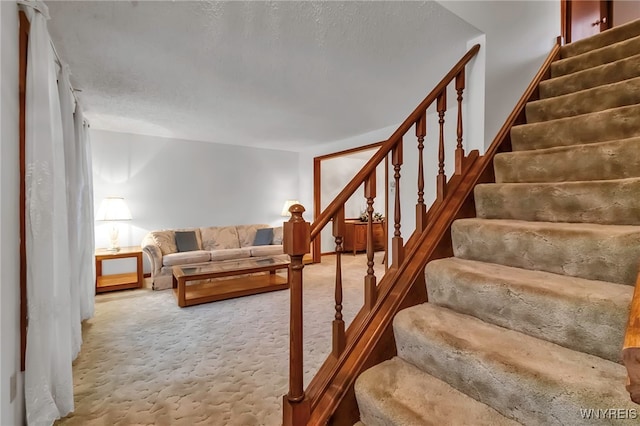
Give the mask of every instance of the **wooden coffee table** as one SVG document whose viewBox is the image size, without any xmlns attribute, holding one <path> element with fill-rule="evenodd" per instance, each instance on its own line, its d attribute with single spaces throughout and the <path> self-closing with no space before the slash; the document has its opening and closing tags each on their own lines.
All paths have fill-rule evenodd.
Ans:
<svg viewBox="0 0 640 426">
<path fill-rule="evenodd" d="M 287 255 L 278 256 L 249 258 L 234 260 L 215 262 L 197 266 L 193 265 L 173 266 L 173 289 L 179 306 L 182 307 L 237 297 L 272 291 L 285 289 L 289 288 L 289 276 L 288 267 L 290 262 Z M 282 269 L 287 269 L 287 278 L 277 275 L 276 271 Z M 219 280 L 215 278 L 229 277 L 238 275 L 245 276 Z M 260 272 L 269 272 L 268 274 L 252 275 L 246 275 Z M 199 281 L 195 283 L 187 284 L 193 281 Z"/>
</svg>

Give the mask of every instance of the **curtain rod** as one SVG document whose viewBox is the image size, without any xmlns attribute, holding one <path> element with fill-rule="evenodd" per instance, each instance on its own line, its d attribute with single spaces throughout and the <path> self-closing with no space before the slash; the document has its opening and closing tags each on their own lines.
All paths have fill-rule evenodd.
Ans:
<svg viewBox="0 0 640 426">
<path fill-rule="evenodd" d="M 16 0 L 17 4 L 22 6 L 29 7 L 40 13 L 48 20 L 50 19 L 48 8 L 42 1 L 26 0 Z M 64 65 L 50 36 L 49 35 L 50 43 L 51 47 L 54 54 L 54 59 L 61 71 Z M 79 104 L 78 100 L 75 94 L 75 90 L 69 81 L 69 85 L 72 96 L 77 106 Z"/>
</svg>

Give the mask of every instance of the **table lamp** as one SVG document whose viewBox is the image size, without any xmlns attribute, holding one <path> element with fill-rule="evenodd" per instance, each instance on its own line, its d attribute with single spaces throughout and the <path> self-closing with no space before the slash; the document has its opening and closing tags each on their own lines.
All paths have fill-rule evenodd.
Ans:
<svg viewBox="0 0 640 426">
<path fill-rule="evenodd" d="M 118 238 L 119 232 L 117 221 L 130 220 L 132 219 L 130 211 L 123 198 L 121 197 L 106 197 L 102 202 L 100 207 L 96 216 L 96 220 L 113 222 L 109 235 L 110 241 L 110 246 L 108 250 L 111 251 L 116 252 L 120 250 Z"/>
<path fill-rule="evenodd" d="M 299 201 L 297 200 L 286 200 L 283 206 L 281 216 L 285 217 L 289 217 L 291 216 L 291 212 L 290 214 L 289 209 L 292 205 L 299 204 Z"/>
</svg>

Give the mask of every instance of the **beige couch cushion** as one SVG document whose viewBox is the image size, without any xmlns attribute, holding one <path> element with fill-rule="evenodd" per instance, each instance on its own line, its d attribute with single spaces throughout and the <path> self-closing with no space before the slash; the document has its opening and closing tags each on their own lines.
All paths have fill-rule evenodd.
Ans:
<svg viewBox="0 0 640 426">
<path fill-rule="evenodd" d="M 171 266 L 209 261 L 211 259 L 211 255 L 209 251 L 201 250 L 193 251 L 176 253 L 168 254 L 163 256 L 163 266 Z"/>
<path fill-rule="evenodd" d="M 256 246 L 250 247 L 251 252 L 251 256 L 255 257 L 264 256 L 269 256 L 274 255 L 283 254 L 283 245 L 265 245 L 263 246 Z"/>
<path fill-rule="evenodd" d="M 211 261 L 219 261 L 237 259 L 248 258 L 251 256 L 251 252 L 250 248 L 239 248 L 237 249 L 231 249 L 211 250 Z"/>
<path fill-rule="evenodd" d="M 256 235 L 257 229 L 268 228 L 269 226 L 265 224 L 256 224 L 254 225 L 240 225 L 236 226 L 237 231 L 240 245 L 240 247 L 248 247 L 252 246 Z"/>
<path fill-rule="evenodd" d="M 272 244 L 275 245 L 279 245 L 283 244 L 283 226 L 279 226 L 274 228 L 273 239 Z"/>
<path fill-rule="evenodd" d="M 200 249 L 202 249 L 202 242 L 200 230 L 197 228 L 182 228 L 180 229 L 167 230 L 157 231 L 153 231 L 150 233 L 155 243 L 159 246 L 162 253 L 164 255 L 172 254 L 178 252 L 177 246 L 175 240 L 175 231 L 191 231 L 195 232 L 197 242 Z"/>
<path fill-rule="evenodd" d="M 200 232 L 202 237 L 202 248 L 205 250 L 233 249 L 240 248 L 238 233 L 235 226 L 226 226 L 224 227 L 208 227 L 200 228 Z"/>
<path fill-rule="evenodd" d="M 174 231 L 170 230 L 164 231 L 154 231 L 151 233 L 154 241 L 159 247 L 163 255 L 166 255 L 177 252 L 177 247 L 175 241 L 175 235 Z"/>
</svg>

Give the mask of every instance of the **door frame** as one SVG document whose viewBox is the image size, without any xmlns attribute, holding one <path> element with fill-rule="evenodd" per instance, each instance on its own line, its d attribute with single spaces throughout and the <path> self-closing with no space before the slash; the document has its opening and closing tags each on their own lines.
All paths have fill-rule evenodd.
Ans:
<svg viewBox="0 0 640 426">
<path fill-rule="evenodd" d="M 313 175 L 314 197 L 314 221 L 321 213 L 321 161 L 372 149 L 378 148 L 386 141 L 381 141 L 375 143 L 318 156 L 313 159 Z M 313 262 L 317 263 L 321 262 L 321 238 L 319 233 L 317 238 L 312 241 L 312 254 Z M 385 218 L 388 218 L 388 187 L 389 183 L 388 178 L 388 162 L 385 158 L 385 195 Z M 385 220 L 385 235 L 388 235 L 388 220 Z M 385 255 L 388 248 L 385 240 Z"/>
</svg>

